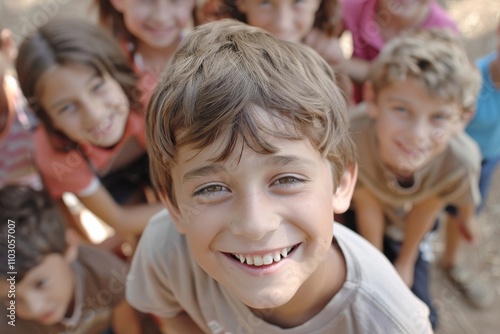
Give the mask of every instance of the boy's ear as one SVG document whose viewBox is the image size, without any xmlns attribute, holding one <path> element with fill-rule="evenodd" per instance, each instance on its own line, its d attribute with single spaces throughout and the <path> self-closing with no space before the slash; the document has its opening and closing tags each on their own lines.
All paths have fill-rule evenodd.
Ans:
<svg viewBox="0 0 500 334">
<path fill-rule="evenodd" d="M 163 190 L 164 191 L 159 192 L 159 196 L 162 202 L 166 207 L 177 231 L 181 234 L 185 234 L 185 228 L 181 213 L 179 209 L 174 206 L 166 194 L 167 193 Z"/>
<path fill-rule="evenodd" d="M 336 189 L 332 199 L 333 203 L 334 213 L 339 214 L 345 212 L 349 208 L 351 200 L 357 180 L 357 176 L 358 168 L 356 163 L 354 163 L 344 172 Z"/>
<path fill-rule="evenodd" d="M 115 8 L 118 12 L 123 13 L 124 3 L 123 5 L 123 0 L 110 0 L 111 5 Z"/>
<path fill-rule="evenodd" d="M 368 115 L 372 118 L 376 118 L 378 114 L 375 102 L 376 98 L 372 82 L 370 81 L 366 81 L 363 85 L 362 90 L 363 88 L 363 99 L 366 104 L 367 111 Z"/>
<path fill-rule="evenodd" d="M 78 248 L 79 242 L 80 244 L 79 238 L 73 230 L 69 229 L 68 229 L 65 234 L 66 244 L 67 242 L 67 248 L 64 255 L 65 260 L 69 263 L 73 262 L 77 258 L 78 254 Z"/>
<path fill-rule="evenodd" d="M 465 130 L 465 129 L 468 124 L 472 119 L 474 116 L 476 112 L 476 109 L 474 108 L 470 108 L 466 110 L 463 113 L 461 121 L 461 130 Z"/>
</svg>

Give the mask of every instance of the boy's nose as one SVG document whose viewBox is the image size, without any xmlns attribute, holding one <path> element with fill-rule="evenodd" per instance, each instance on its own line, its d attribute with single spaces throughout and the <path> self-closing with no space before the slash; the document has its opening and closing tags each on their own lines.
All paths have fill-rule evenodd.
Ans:
<svg viewBox="0 0 500 334">
<path fill-rule="evenodd" d="M 85 122 L 88 127 L 93 127 L 97 126 L 100 121 L 102 120 L 103 116 L 103 110 L 104 106 L 103 106 L 97 101 L 93 99 L 88 99 L 90 100 L 84 101 L 82 103 L 82 107 L 84 112 Z"/>
<path fill-rule="evenodd" d="M 28 311 L 32 318 L 37 319 L 38 319 L 45 315 L 46 309 L 46 304 L 43 298 L 38 294 L 34 295 L 33 295 L 26 298 L 26 306 Z"/>
<path fill-rule="evenodd" d="M 429 139 L 431 135 L 430 131 L 430 127 L 425 120 L 417 120 L 411 124 L 408 130 L 408 131 L 412 138 L 414 142 L 419 143 L 419 141 Z"/>
<path fill-rule="evenodd" d="M 236 207 L 231 216 L 230 226 L 231 232 L 235 235 L 240 235 L 252 240 L 259 240 L 266 236 L 269 233 L 274 231 L 279 227 L 281 220 L 280 216 L 276 212 L 266 195 L 258 192 L 247 194 L 237 201 Z"/>
</svg>

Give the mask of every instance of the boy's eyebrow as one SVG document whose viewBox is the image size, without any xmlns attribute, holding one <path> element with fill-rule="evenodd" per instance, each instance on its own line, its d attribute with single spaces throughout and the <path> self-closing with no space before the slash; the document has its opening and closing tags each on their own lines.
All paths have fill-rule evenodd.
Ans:
<svg viewBox="0 0 500 334">
<path fill-rule="evenodd" d="M 212 174 L 217 174 L 217 173 L 226 171 L 226 170 L 223 165 L 219 164 L 213 164 L 209 165 L 206 165 L 195 169 L 190 171 L 183 175 L 182 180 L 183 183 L 187 182 L 198 177 L 201 177 L 206 176 Z"/>
<path fill-rule="evenodd" d="M 308 168 L 312 168 L 316 165 L 309 160 L 299 156 L 291 155 L 274 155 L 266 159 L 264 165 L 265 167 L 274 166 L 280 167 L 281 166 L 288 166 L 293 165 L 297 167 Z"/>
<path fill-rule="evenodd" d="M 274 166 L 272 167 L 288 166 L 292 165 L 299 168 L 314 168 L 315 164 L 307 159 L 298 156 L 292 155 L 273 155 L 264 160 L 263 167 L 267 167 Z M 187 182 L 195 178 L 200 177 L 206 176 L 211 174 L 215 174 L 227 171 L 223 164 L 212 164 L 200 167 L 190 171 L 183 175 L 182 180 L 183 183 Z"/>
</svg>

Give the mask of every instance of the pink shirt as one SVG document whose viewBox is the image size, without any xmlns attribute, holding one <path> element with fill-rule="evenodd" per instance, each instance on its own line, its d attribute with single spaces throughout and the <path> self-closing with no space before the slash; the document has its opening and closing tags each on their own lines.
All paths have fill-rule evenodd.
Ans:
<svg viewBox="0 0 500 334">
<path fill-rule="evenodd" d="M 368 60 L 376 58 L 385 43 L 380 33 L 378 24 L 375 19 L 376 14 L 375 9 L 378 0 L 342 0 L 343 21 L 345 28 L 351 32 L 353 40 L 353 57 Z M 457 25 L 443 8 L 433 0 L 431 0 L 429 13 L 427 17 L 419 27 L 425 29 L 432 28 L 448 28 L 458 34 L 459 32 Z M 385 18 L 381 15 L 382 20 Z"/>
<path fill-rule="evenodd" d="M 56 150 L 51 143 L 48 134 L 43 126 L 39 126 L 35 132 L 34 136 L 35 144 L 35 162 L 40 172 L 46 188 L 51 196 L 56 199 L 61 198 L 63 192 L 70 192 L 76 195 L 81 195 L 88 190 L 90 186 L 98 180 L 96 173 L 108 169 L 110 165 L 116 160 L 117 155 L 122 155 L 127 154 L 127 147 L 130 147 L 130 142 L 136 142 L 142 147 L 145 153 L 145 138 L 144 125 L 145 121 L 144 116 L 140 115 L 135 112 L 130 112 L 127 122 L 125 133 L 118 143 L 111 148 L 106 148 L 95 146 L 88 144 L 83 146 L 87 155 L 87 160 L 74 150 L 67 152 Z M 90 195 L 88 192 L 84 195 Z"/>
</svg>

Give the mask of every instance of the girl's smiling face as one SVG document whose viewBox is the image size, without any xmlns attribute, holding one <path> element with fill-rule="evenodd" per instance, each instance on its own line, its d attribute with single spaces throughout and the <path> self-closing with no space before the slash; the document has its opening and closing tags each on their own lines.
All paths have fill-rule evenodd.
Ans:
<svg viewBox="0 0 500 334">
<path fill-rule="evenodd" d="M 143 43 L 150 48 L 157 49 L 161 49 L 166 48 L 177 43 L 182 36 L 182 31 L 188 27 L 192 20 L 193 12 L 195 5 L 195 0 L 111 0 L 114 7 L 123 14 L 124 23 L 129 32 L 138 39 L 139 45 Z"/>
<path fill-rule="evenodd" d="M 49 117 L 55 129 L 60 131 L 71 140 L 77 143 L 87 142 L 93 145 L 103 147 L 110 147 L 116 144 L 122 137 L 125 131 L 129 112 L 129 101 L 119 83 L 107 73 L 100 75 L 92 68 L 84 65 L 74 64 L 58 65 L 52 67 L 41 76 L 37 84 L 37 94 L 40 104 Z"/>
</svg>

